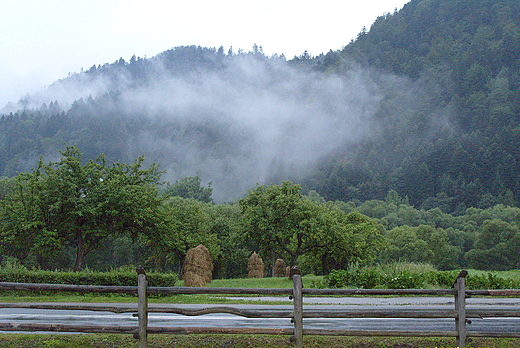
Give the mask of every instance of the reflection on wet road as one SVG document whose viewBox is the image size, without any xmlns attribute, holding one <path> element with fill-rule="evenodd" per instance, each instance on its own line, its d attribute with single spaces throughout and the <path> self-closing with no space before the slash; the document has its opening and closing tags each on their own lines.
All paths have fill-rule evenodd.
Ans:
<svg viewBox="0 0 520 348">
<path fill-rule="evenodd" d="M 63 324 L 84 325 L 125 326 L 137 326 L 137 318 L 131 313 L 116 314 L 109 312 L 96 312 L 80 310 L 57 310 L 0 308 L 0 322 L 9 323 Z M 447 297 L 417 297 L 371 298 L 353 297 L 351 298 L 313 298 L 315 304 L 310 304 L 308 298 L 304 309 L 320 310 L 355 309 L 382 309 L 397 308 L 418 310 L 423 309 L 454 309 L 453 298 Z M 455 330 L 454 319 L 389 319 L 385 318 L 377 319 L 370 318 L 324 319 L 305 318 L 303 328 L 310 329 L 376 330 L 418 330 L 451 331 Z M 229 314 L 211 314 L 195 317 L 161 313 L 149 313 L 149 327 L 251 327 L 292 328 L 291 319 L 253 318 L 244 318 Z M 471 324 L 467 326 L 469 331 L 520 332 L 520 318 L 483 318 L 481 319 L 471 319 Z M 467 300 L 467 309 L 516 309 L 520 304 L 520 299 L 504 299 L 472 298 Z M 202 308 L 219 305 L 160 305 L 152 304 L 151 306 L 186 308 Z M 266 305 L 228 305 L 228 306 L 244 309 L 266 308 Z M 289 310 L 293 307 L 289 305 L 267 305 L 271 309 L 284 309 Z M 322 303 L 334 303 L 328 305 Z"/>
</svg>

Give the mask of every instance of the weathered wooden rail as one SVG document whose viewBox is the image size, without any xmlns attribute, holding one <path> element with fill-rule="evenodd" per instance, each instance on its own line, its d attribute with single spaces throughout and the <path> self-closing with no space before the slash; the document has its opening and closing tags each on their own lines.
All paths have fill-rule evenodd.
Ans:
<svg viewBox="0 0 520 348">
<path fill-rule="evenodd" d="M 358 336 L 397 336 L 420 337 L 455 337 L 457 347 L 466 347 L 467 337 L 509 337 L 520 338 L 520 332 L 505 333 L 472 331 L 468 334 L 466 327 L 469 318 L 496 317 L 520 317 L 520 310 L 502 310 L 498 309 L 466 310 L 466 298 L 473 296 L 520 296 L 520 290 L 465 290 L 465 270 L 460 273 L 451 289 L 303 289 L 301 277 L 296 271 L 292 277 L 293 289 L 266 289 L 167 287 L 148 287 L 145 273 L 142 268 L 138 268 L 138 283 L 137 287 L 127 286 L 104 286 L 36 284 L 0 282 L 0 290 L 51 291 L 93 293 L 120 293 L 133 294 L 138 297 L 137 305 L 107 305 L 85 304 L 0 303 L 0 308 L 22 308 L 101 311 L 119 313 L 137 313 L 138 326 L 120 326 L 45 324 L 24 324 L 0 323 L 0 331 L 38 331 L 133 334 L 139 341 L 139 348 L 147 348 L 147 334 L 258 334 L 291 335 L 296 347 L 303 347 L 303 335 Z M 455 305 L 453 310 L 439 309 L 367 309 L 315 310 L 303 307 L 303 296 L 371 296 L 374 295 L 431 295 L 435 296 L 448 295 L 455 297 Z M 245 310 L 228 306 L 221 306 L 198 309 L 152 307 L 148 306 L 147 299 L 149 294 L 217 294 L 232 295 L 236 294 L 273 295 L 289 295 L 293 302 L 292 310 L 270 309 Z M 451 318 L 455 320 L 455 331 L 397 331 L 304 329 L 303 318 Z M 215 313 L 224 313 L 251 318 L 291 318 L 294 328 L 223 328 L 201 327 L 148 327 L 148 316 L 149 312 L 170 313 L 193 316 Z"/>
</svg>

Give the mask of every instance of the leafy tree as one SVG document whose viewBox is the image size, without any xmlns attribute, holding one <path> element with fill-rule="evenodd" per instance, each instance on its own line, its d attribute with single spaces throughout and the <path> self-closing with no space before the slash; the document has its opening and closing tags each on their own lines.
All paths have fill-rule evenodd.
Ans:
<svg viewBox="0 0 520 348">
<path fill-rule="evenodd" d="M 171 196 L 176 196 L 184 198 L 193 199 L 208 203 L 213 202 L 213 200 L 211 197 L 213 189 L 211 188 L 212 182 L 209 182 L 206 188 L 201 185 L 201 180 L 199 176 L 193 177 L 186 177 L 176 181 L 174 184 L 168 184 L 165 190 L 165 194 Z"/>
<path fill-rule="evenodd" d="M 379 253 L 386 245 L 386 241 L 381 233 L 382 227 L 366 216 L 357 212 L 353 212 L 346 214 L 341 211 L 332 209 L 330 212 L 334 217 L 333 222 L 338 233 L 338 237 L 335 243 L 326 248 L 317 248 L 313 249 L 306 255 L 305 266 L 315 273 L 327 274 L 334 269 L 346 269 L 351 263 L 362 264 L 368 264 L 374 261 Z"/>
<path fill-rule="evenodd" d="M 38 167 L 31 173 L 20 173 L 16 179 L 16 190 L 1 203 L 0 213 L 2 252 L 8 254 L 16 252 L 26 257 L 29 252 L 46 254 L 60 250 L 64 247 L 71 247 L 75 249 L 74 271 L 82 268 L 86 255 L 98 248 L 103 241 L 110 237 L 125 235 L 136 238 L 139 233 L 154 231 L 160 223 L 159 210 L 161 203 L 156 186 L 161 174 L 154 163 L 147 169 L 142 168 L 144 157 L 139 157 L 131 166 L 119 163 L 107 164 L 103 155 L 82 165 L 82 155 L 77 147 L 66 147 L 59 162 L 50 162 L 46 165 L 41 158 Z"/>
<path fill-rule="evenodd" d="M 332 257 L 340 261 L 369 260 L 381 243 L 378 226 L 359 213 L 354 213 L 347 215 L 330 204 L 324 205 L 302 197 L 301 192 L 301 187 L 288 181 L 284 181 L 281 185 L 259 186 L 249 192 L 247 197 L 238 202 L 242 213 L 243 237 L 251 242 L 258 248 L 264 258 L 271 256 L 272 252 L 288 257 L 290 266 L 297 264 L 299 258 L 303 255 L 325 256 L 329 250 L 333 251 Z"/>
<path fill-rule="evenodd" d="M 520 267 L 520 231 L 518 226 L 498 219 L 484 221 L 479 234 L 475 243 L 475 248 L 467 252 L 465 256 L 470 267 L 487 270 L 498 270 L 515 269 Z"/>
<path fill-rule="evenodd" d="M 458 262 L 462 253 L 461 249 L 451 244 L 447 233 L 444 229 L 426 225 L 422 225 L 417 228 L 417 233 L 418 237 L 427 243 L 429 250 L 431 250 L 432 254 L 431 260 L 429 262 L 438 268 L 444 270 L 448 270 L 456 268 L 458 266 Z"/>
<path fill-rule="evenodd" d="M 13 190 L 15 187 L 15 181 L 13 178 L 1 177 L 0 178 L 0 200 L 3 200 L 8 194 L 13 192 Z"/>
<path fill-rule="evenodd" d="M 171 269 L 176 265 L 181 272 L 185 256 L 188 250 L 202 244 L 208 249 L 213 260 L 215 260 L 220 251 L 220 245 L 215 234 L 211 232 L 213 221 L 210 214 L 211 205 L 192 199 L 186 199 L 179 197 L 173 197 L 164 202 L 163 208 L 164 228 L 160 230 L 147 234 L 148 243 L 152 250 L 152 257 L 155 261 L 157 266 L 163 269 Z"/>
<path fill-rule="evenodd" d="M 386 249 L 382 251 L 382 259 L 387 262 L 401 261 L 418 262 L 428 262 L 433 255 L 432 251 L 429 248 L 427 242 L 419 238 L 416 232 L 416 228 L 408 226 L 402 226 L 391 229 L 386 235 L 389 245 Z"/>
<path fill-rule="evenodd" d="M 458 266 L 458 262 L 462 252 L 458 247 L 451 245 L 447 232 L 443 229 L 425 225 L 421 225 L 417 227 L 403 226 L 397 227 L 388 232 L 386 236 L 390 246 L 382 252 L 382 259 L 388 262 L 397 261 L 395 260 L 414 262 L 429 263 L 441 269 L 452 269 Z"/>
<path fill-rule="evenodd" d="M 241 237 L 240 230 L 240 209 L 238 204 L 221 204 L 217 205 L 212 205 L 210 211 L 210 215 L 212 223 L 211 231 L 218 239 L 220 246 L 221 253 L 217 257 L 214 263 L 214 278 L 238 278 L 244 276 L 247 272 L 248 261 L 251 254 L 248 241 L 244 241 Z"/>
</svg>

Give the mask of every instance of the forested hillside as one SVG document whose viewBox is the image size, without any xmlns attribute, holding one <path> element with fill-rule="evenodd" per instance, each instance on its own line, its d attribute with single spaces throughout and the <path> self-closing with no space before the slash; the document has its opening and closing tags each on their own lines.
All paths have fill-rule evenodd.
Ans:
<svg viewBox="0 0 520 348">
<path fill-rule="evenodd" d="M 279 182 L 288 179 L 301 183 L 305 193 L 314 190 L 327 200 L 353 201 L 358 205 L 367 200 L 383 199 L 392 188 L 417 208 L 439 208 L 446 213 L 463 214 L 468 207 L 488 208 L 497 204 L 516 205 L 520 199 L 519 126 L 520 98 L 520 2 L 508 0 L 411 0 L 401 11 L 383 15 L 341 50 L 312 58 L 306 53 L 288 60 L 283 56 L 266 56 L 257 44 L 248 52 L 191 46 L 173 48 L 151 58 L 121 59 L 111 64 L 97 65 L 56 82 L 45 90 L 5 106 L 0 122 L 0 175 L 9 176 L 35 167 L 40 154 L 51 160 L 65 144 L 78 146 L 88 160 L 103 152 L 107 159 L 128 162 L 144 154 L 147 162 L 159 162 L 166 173 L 163 178 L 172 182 L 182 177 L 198 175 L 206 182 L 212 181 L 216 202 L 236 201 L 257 183 Z"/>
<path fill-rule="evenodd" d="M 355 147 L 346 149 L 341 162 L 334 158 L 322 165 L 321 170 L 308 184 L 330 199 L 364 199 L 380 196 L 390 187 L 409 197 L 411 204 L 425 208 L 439 207 L 444 211 L 462 213 L 466 207 L 489 207 L 497 203 L 517 204 L 520 192 L 519 168 L 520 56 L 520 3 L 516 1 L 499 1 L 413 0 L 397 13 L 382 15 L 372 26 L 369 31 L 363 30 L 355 41 L 348 45 L 339 53 L 329 55 L 327 71 L 341 73 L 354 61 L 369 69 L 407 77 L 415 82 L 410 88 L 408 99 L 393 98 L 393 91 L 386 92 L 376 114 L 381 126 L 380 134 Z M 437 132 L 439 124 L 446 126 L 441 132 Z"/>
</svg>

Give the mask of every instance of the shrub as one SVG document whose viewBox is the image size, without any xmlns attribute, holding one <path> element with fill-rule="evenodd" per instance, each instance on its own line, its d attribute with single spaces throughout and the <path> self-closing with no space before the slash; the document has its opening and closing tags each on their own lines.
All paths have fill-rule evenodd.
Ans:
<svg viewBox="0 0 520 348">
<path fill-rule="evenodd" d="M 466 287 L 469 289 L 514 289 L 520 287 L 520 282 L 509 279 L 505 279 L 501 277 L 489 273 L 486 275 L 483 274 L 479 275 L 468 275 L 466 278 Z"/>
<path fill-rule="evenodd" d="M 413 274 L 407 271 L 403 271 L 393 277 L 389 277 L 385 283 L 385 288 L 394 289 L 411 289 L 422 288 L 424 283 L 424 277 L 420 274 Z"/>
<path fill-rule="evenodd" d="M 433 286 L 438 286 L 442 288 L 451 288 L 456 279 L 460 271 L 430 271 L 423 274 L 424 284 L 430 284 Z"/>
<path fill-rule="evenodd" d="M 429 288 L 433 287 L 446 288 L 451 288 L 456 280 L 459 271 L 439 271 L 435 270 L 429 266 L 412 264 L 396 264 L 361 268 L 356 264 L 351 264 L 346 269 L 340 270 L 334 270 L 324 277 L 322 282 L 314 283 L 313 286 L 320 288 L 342 288 L 346 287 L 361 288 L 377 288 L 400 289 Z M 466 287 L 469 289 L 509 289 L 520 288 L 520 282 L 512 279 L 506 279 L 499 276 L 489 273 L 486 275 L 468 275 L 466 278 Z"/>
<path fill-rule="evenodd" d="M 57 284 L 84 285 L 119 286 L 137 286 L 137 274 L 134 268 L 127 267 L 113 270 L 106 272 L 97 272 L 86 270 L 80 272 L 64 271 L 29 270 L 21 265 L 11 264 L 3 264 L 0 268 L 0 281 L 5 282 L 34 283 Z M 174 286 L 178 279 L 177 274 L 169 273 L 153 273 L 147 273 L 147 278 L 150 286 Z"/>
</svg>

